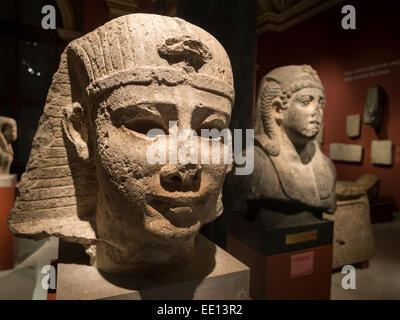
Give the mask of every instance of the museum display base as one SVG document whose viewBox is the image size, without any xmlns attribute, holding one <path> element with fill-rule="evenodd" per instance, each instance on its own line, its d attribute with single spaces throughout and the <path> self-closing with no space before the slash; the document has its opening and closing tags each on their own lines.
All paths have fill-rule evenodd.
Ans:
<svg viewBox="0 0 400 320">
<path fill-rule="evenodd" d="M 0 177 L 0 270 L 12 269 L 14 265 L 14 239 L 12 233 L 8 230 L 7 218 L 9 213 L 13 206 L 15 198 L 15 187 L 17 179 L 17 175 L 8 175 Z"/>
<path fill-rule="evenodd" d="M 251 272 L 250 281 L 250 298 L 255 299 L 330 299 L 332 263 L 332 254 L 333 222 L 315 218 L 303 223 L 289 223 L 284 222 L 273 225 L 267 229 L 253 222 L 248 221 L 243 218 L 231 215 L 230 219 L 227 251 L 235 257 L 250 267 Z"/>
<path fill-rule="evenodd" d="M 131 300 L 154 299 L 166 300 L 173 299 L 191 299 L 224 300 L 249 299 L 249 283 L 250 271 L 248 267 L 208 240 L 200 234 L 196 240 L 196 248 L 194 257 L 190 262 L 167 273 L 149 276 L 129 276 L 109 275 L 102 273 L 96 268 L 88 264 L 88 260 L 80 246 L 60 241 L 59 258 L 57 274 L 57 281 L 56 300 L 62 300 L 77 299 L 81 300 L 104 299 L 123 299 Z"/>
</svg>

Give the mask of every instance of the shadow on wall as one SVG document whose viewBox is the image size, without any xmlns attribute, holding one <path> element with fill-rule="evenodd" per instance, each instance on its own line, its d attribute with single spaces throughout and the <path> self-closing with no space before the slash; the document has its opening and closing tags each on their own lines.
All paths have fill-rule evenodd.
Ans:
<svg viewBox="0 0 400 320">
<path fill-rule="evenodd" d="M 380 140 L 384 140 L 389 139 L 388 128 L 390 119 L 390 107 L 389 109 L 390 101 L 390 97 L 387 92 L 383 89 L 383 93 L 382 114 L 382 127 L 376 130 L 375 131 L 377 135 Z"/>
</svg>

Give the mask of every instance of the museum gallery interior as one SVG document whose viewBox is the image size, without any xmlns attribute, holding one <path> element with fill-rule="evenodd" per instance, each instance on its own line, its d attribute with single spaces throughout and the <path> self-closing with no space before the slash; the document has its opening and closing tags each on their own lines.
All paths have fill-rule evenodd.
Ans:
<svg viewBox="0 0 400 320">
<path fill-rule="evenodd" d="M 126 0 L 9 0 L 0 2 L 1 69 L 0 104 L 0 300 L 95 300 L 99 299 L 160 300 L 400 300 L 400 89 L 400 50 L 398 17 L 400 9 L 389 1 L 385 7 L 372 0 Z"/>
</svg>

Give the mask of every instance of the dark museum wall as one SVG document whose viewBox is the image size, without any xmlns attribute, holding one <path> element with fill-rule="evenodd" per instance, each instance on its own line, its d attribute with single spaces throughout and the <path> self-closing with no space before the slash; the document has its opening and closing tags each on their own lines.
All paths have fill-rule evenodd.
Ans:
<svg viewBox="0 0 400 320">
<path fill-rule="evenodd" d="M 85 34 L 95 29 L 110 20 L 110 10 L 107 5 L 105 0 L 86 0 L 82 2 L 84 6 L 83 23 L 83 33 Z M 156 5 L 155 1 L 147 0 L 141 0 L 138 2 L 138 6 L 135 12 L 146 13 L 156 13 Z"/>
<path fill-rule="evenodd" d="M 84 4 L 83 15 L 83 33 L 85 34 L 92 31 L 103 24 L 109 20 L 109 9 L 106 4 L 104 0 L 85 0 L 83 6 Z"/>
<path fill-rule="evenodd" d="M 362 164 L 355 164 L 334 162 L 339 180 L 354 180 L 364 173 L 373 173 L 381 179 L 381 188 L 380 195 L 394 198 L 399 209 L 400 207 L 400 46 L 399 36 L 400 28 L 398 10 L 390 7 L 396 5 L 385 1 L 385 6 L 375 1 L 360 0 L 345 2 L 356 7 L 357 30 L 344 30 L 341 26 L 342 15 L 341 10 L 344 4 L 339 4 L 308 20 L 282 32 L 265 32 L 259 35 L 258 44 L 258 60 L 257 81 L 275 67 L 293 64 L 311 64 L 317 71 L 326 89 L 327 106 L 324 114 L 325 135 L 323 149 L 324 154 L 329 154 L 329 145 L 334 142 L 363 145 L 364 152 Z M 351 139 L 346 134 L 346 116 L 356 114 L 363 116 L 368 88 L 375 85 L 381 85 L 386 93 L 386 101 L 383 113 L 383 125 L 378 133 L 372 128 L 362 124 L 360 139 Z M 388 139 L 394 142 L 394 152 L 393 166 L 389 167 L 372 165 L 370 149 L 371 140 Z M 385 71 L 383 75 L 369 75 L 365 78 L 345 81 L 345 72 L 385 64 L 374 71 Z"/>
</svg>

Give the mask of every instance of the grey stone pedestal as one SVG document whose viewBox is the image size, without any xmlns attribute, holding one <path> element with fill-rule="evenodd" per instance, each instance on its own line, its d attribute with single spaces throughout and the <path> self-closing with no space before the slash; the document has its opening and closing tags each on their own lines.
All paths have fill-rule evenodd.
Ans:
<svg viewBox="0 0 400 320">
<path fill-rule="evenodd" d="M 104 274 L 94 267 L 87 264 L 78 264 L 59 261 L 56 300 L 85 299 L 125 299 L 130 300 L 153 299 L 223 299 L 249 299 L 249 282 L 250 272 L 249 268 L 222 249 L 211 242 L 201 235 L 196 238 L 196 248 L 194 257 L 190 262 L 165 274 L 151 276 L 120 276 Z"/>
</svg>

